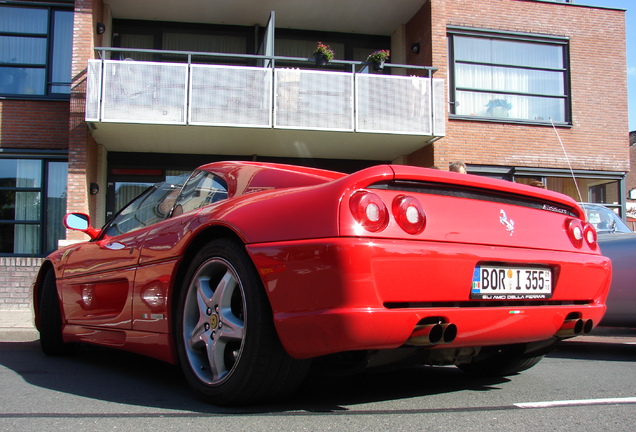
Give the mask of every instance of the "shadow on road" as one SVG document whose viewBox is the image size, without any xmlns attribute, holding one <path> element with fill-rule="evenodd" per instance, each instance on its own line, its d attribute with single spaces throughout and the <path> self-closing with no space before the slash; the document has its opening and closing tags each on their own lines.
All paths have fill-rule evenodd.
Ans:
<svg viewBox="0 0 636 432">
<path fill-rule="evenodd" d="M 636 361 L 636 329 L 626 328 L 597 327 L 588 335 L 573 338 L 562 341 L 553 352 L 549 354 L 549 357 L 593 360 L 602 361 L 625 361 L 632 362 Z"/>
<path fill-rule="evenodd" d="M 489 379 L 472 378 L 454 367 L 421 367 L 369 373 L 346 377 L 336 377 L 310 376 L 292 396 L 278 403 L 241 408 L 227 408 L 212 406 L 201 401 L 190 391 L 178 367 L 138 355 L 104 348 L 84 346 L 75 355 L 67 357 L 47 357 L 40 350 L 38 341 L 23 342 L 0 342 L 0 364 L 18 374 L 31 385 L 73 395 L 116 403 L 172 410 L 183 410 L 204 415 L 264 413 L 279 413 L 289 411 L 330 412 L 347 410 L 343 406 L 447 393 L 465 390 L 478 391 L 489 391 L 510 380 L 505 378 Z"/>
<path fill-rule="evenodd" d="M 577 341 L 573 340 L 560 343 L 555 350 L 548 355 L 549 357 L 560 358 L 578 359 L 604 361 L 618 361 L 623 362 L 627 361 L 636 362 L 636 344 L 630 344 L 615 342 L 606 342 Z"/>
</svg>

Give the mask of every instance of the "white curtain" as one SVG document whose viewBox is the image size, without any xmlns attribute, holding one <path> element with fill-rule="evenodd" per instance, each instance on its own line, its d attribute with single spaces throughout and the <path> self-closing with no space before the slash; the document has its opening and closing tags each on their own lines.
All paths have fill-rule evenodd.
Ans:
<svg viewBox="0 0 636 432">
<path fill-rule="evenodd" d="M 565 116 L 564 99 L 560 98 L 506 94 L 506 92 L 515 93 L 531 93 L 554 96 L 563 96 L 565 92 L 563 71 L 538 70 L 534 68 L 550 68 L 561 69 L 563 65 L 562 46 L 556 45 L 456 36 L 455 41 L 455 87 L 469 89 L 456 91 L 456 114 L 495 117 L 506 117 L 535 120 L 546 120 L 550 118 L 563 121 Z M 488 93 L 489 90 L 502 93 Z M 497 66 L 498 64 L 515 66 Z"/>
<path fill-rule="evenodd" d="M 40 224 L 16 224 L 14 228 L 14 253 L 35 255 L 40 253 Z M 40 207 L 41 193 L 36 191 L 16 191 L 15 196 L 15 221 L 39 221 L 41 216 Z M 32 188 L 41 187 L 41 164 L 43 163 L 39 160 L 17 160 L 16 188 Z"/>
</svg>

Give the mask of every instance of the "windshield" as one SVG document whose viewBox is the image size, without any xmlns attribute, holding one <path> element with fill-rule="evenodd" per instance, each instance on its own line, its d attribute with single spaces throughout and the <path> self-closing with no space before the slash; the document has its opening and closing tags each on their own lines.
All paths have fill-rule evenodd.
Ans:
<svg viewBox="0 0 636 432">
<path fill-rule="evenodd" d="M 598 233 L 613 233 L 617 232 L 628 233 L 632 233 L 628 226 L 610 209 L 604 206 L 597 204 L 591 204 L 585 203 L 580 205 L 584 210 L 586 214 L 588 222 L 590 222 L 596 229 Z"/>
</svg>

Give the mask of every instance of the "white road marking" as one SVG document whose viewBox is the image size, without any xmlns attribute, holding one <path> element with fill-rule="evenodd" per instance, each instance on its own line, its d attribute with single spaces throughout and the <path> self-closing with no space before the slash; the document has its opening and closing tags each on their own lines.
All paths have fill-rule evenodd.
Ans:
<svg viewBox="0 0 636 432">
<path fill-rule="evenodd" d="M 615 398 L 593 399 L 574 400 L 554 401 L 520 403 L 513 404 L 519 408 L 543 408 L 554 407 L 573 406 L 598 405 L 621 404 L 636 404 L 636 397 L 626 397 L 624 398 Z"/>
</svg>

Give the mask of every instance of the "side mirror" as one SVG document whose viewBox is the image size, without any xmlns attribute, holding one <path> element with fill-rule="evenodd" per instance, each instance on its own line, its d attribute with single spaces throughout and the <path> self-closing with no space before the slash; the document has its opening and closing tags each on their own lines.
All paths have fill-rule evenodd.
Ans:
<svg viewBox="0 0 636 432">
<path fill-rule="evenodd" d="M 100 231 L 90 226 L 90 216 L 86 214 L 82 213 L 69 213 L 64 217 L 63 222 L 65 227 L 69 229 L 83 232 L 88 235 L 91 239 L 95 239 L 99 235 Z"/>
<path fill-rule="evenodd" d="M 87 229 L 90 225 L 90 218 L 87 214 L 79 213 L 70 213 L 65 216 L 64 221 L 64 225 L 69 229 L 82 231 Z"/>
</svg>

